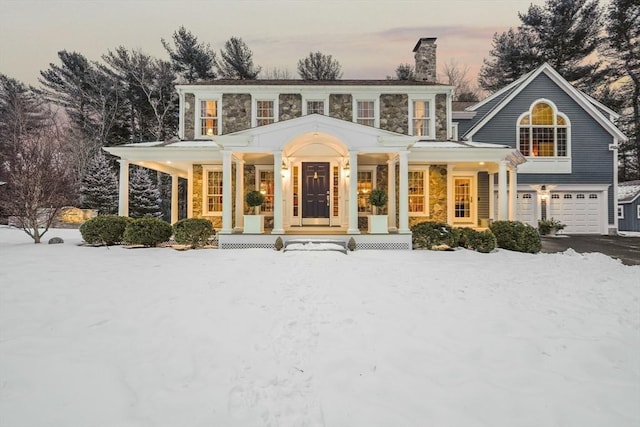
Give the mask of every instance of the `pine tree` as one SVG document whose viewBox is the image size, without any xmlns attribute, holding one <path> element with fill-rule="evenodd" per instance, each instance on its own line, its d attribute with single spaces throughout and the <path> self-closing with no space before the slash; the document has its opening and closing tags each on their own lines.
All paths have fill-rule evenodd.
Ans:
<svg viewBox="0 0 640 427">
<path fill-rule="evenodd" d="M 395 71 L 395 76 L 387 76 L 387 80 L 394 80 L 411 81 L 415 80 L 415 73 L 414 66 L 407 63 L 398 65 Z"/>
<path fill-rule="evenodd" d="M 187 83 L 191 83 L 206 80 L 214 79 L 216 75 L 214 68 L 216 64 L 216 56 L 209 44 L 199 43 L 197 38 L 182 25 L 178 30 L 173 33 L 173 38 L 175 50 L 163 39 L 160 40 L 170 56 L 173 69 L 178 73 L 183 81 Z"/>
<path fill-rule="evenodd" d="M 131 176 L 130 182 L 129 201 L 129 216 L 134 218 L 147 217 L 162 217 L 160 194 L 158 188 L 150 178 L 146 170 L 142 168 L 135 168 Z"/>
<path fill-rule="evenodd" d="M 494 36 L 491 60 L 485 60 L 480 75 L 480 83 L 483 89 L 493 91 L 510 83 L 525 73 L 547 61 L 552 66 L 569 81 L 581 89 L 591 89 L 601 81 L 602 76 L 598 71 L 601 65 L 600 61 L 589 61 L 590 57 L 595 53 L 601 42 L 600 32 L 602 28 L 602 13 L 597 0 L 547 0 L 544 6 L 531 5 L 526 13 L 519 14 L 522 25 L 515 30 L 511 29 L 507 32 Z"/>
<path fill-rule="evenodd" d="M 221 77 L 229 79 L 252 80 L 256 79 L 262 68 L 254 66 L 252 57 L 253 53 L 244 42 L 241 38 L 233 37 L 225 43 L 224 49 L 220 51 L 221 60 L 218 66 Z"/>
<path fill-rule="evenodd" d="M 116 175 L 112 169 L 106 156 L 100 150 L 89 163 L 86 173 L 81 182 L 81 186 L 80 193 L 83 207 L 93 209 L 97 209 L 100 215 L 113 214 L 117 213 L 118 203 L 118 183 Z"/>
<path fill-rule="evenodd" d="M 331 55 L 327 55 L 320 52 L 311 52 L 308 57 L 299 60 L 297 66 L 300 77 L 305 80 L 339 80 L 342 76 L 341 66 L 338 61 L 333 59 Z"/>
</svg>

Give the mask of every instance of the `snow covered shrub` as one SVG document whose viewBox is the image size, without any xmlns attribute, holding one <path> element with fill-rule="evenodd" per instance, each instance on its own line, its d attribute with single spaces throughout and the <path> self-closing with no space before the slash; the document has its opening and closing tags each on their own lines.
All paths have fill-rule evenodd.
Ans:
<svg viewBox="0 0 640 427">
<path fill-rule="evenodd" d="M 447 224 L 438 222 L 425 221 L 411 226 L 413 247 L 427 249 L 431 250 L 444 245 L 450 248 L 457 247 L 459 240 L 459 232 Z"/>
<path fill-rule="evenodd" d="M 49 238 L 48 244 L 63 244 L 64 242 L 64 240 L 62 238 L 58 237 L 54 237 L 50 239 Z"/>
<path fill-rule="evenodd" d="M 173 231 L 174 237 L 177 243 L 190 245 L 192 248 L 201 247 L 207 244 L 209 238 L 215 233 L 212 224 L 209 220 L 202 218 L 187 218 L 176 222 L 173 226 Z"/>
<path fill-rule="evenodd" d="M 495 221 L 490 224 L 490 229 L 496 237 L 498 247 L 509 250 L 527 253 L 538 253 L 541 249 L 541 243 L 540 236 L 536 228 L 518 221 Z"/>
<path fill-rule="evenodd" d="M 350 251 L 355 251 L 356 247 L 356 242 L 354 238 L 352 237 L 351 237 L 348 242 L 347 247 Z"/>
<path fill-rule="evenodd" d="M 284 247 L 284 244 L 282 238 L 279 236 L 276 240 L 274 245 L 276 250 L 279 251 Z"/>
<path fill-rule="evenodd" d="M 94 244 L 113 245 L 122 241 L 126 226 L 130 219 L 126 217 L 111 215 L 105 215 L 92 218 L 84 223 L 80 227 L 80 232 L 84 240 L 89 244 Z"/>
<path fill-rule="evenodd" d="M 137 244 L 154 247 L 161 243 L 168 241 L 172 234 L 172 229 L 171 225 L 157 218 L 148 217 L 132 220 L 126 227 L 124 234 L 124 240 L 130 244 Z"/>
<path fill-rule="evenodd" d="M 478 231 L 471 228 L 459 228 L 460 236 L 459 245 L 465 248 L 477 251 L 483 253 L 488 253 L 494 250 L 497 245 L 495 236 L 490 230 Z"/>
</svg>

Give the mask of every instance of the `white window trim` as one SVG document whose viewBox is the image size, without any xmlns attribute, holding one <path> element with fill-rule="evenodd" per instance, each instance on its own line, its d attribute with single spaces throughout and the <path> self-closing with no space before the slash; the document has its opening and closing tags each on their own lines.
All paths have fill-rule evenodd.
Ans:
<svg viewBox="0 0 640 427">
<path fill-rule="evenodd" d="M 273 165 L 255 165 L 255 190 L 260 191 L 260 172 L 265 171 L 274 171 Z M 273 214 L 272 210 L 267 211 L 260 207 L 260 214 Z M 275 185 L 275 174 L 274 176 L 274 187 Z M 274 196 L 275 198 L 275 193 Z M 275 199 L 274 202 L 275 204 Z"/>
<path fill-rule="evenodd" d="M 638 205 L 637 208 L 637 219 L 640 219 L 640 205 Z"/>
<path fill-rule="evenodd" d="M 278 122 L 279 114 L 279 94 L 261 94 L 257 97 L 252 95 L 251 121 L 251 124 L 253 128 L 257 127 L 257 101 L 269 101 L 273 102 L 274 123 Z"/>
<path fill-rule="evenodd" d="M 564 113 L 560 112 L 556 105 L 552 101 L 545 98 L 541 98 L 533 101 L 530 105 L 528 111 L 522 113 L 517 119 L 515 127 L 515 134 L 516 148 L 520 150 L 520 121 L 528 114 L 531 121 L 532 110 L 535 105 L 539 103 L 545 103 L 551 106 L 555 116 L 561 117 L 566 121 L 567 137 L 567 156 L 547 156 L 543 157 L 533 156 L 524 156 L 528 160 L 525 164 L 518 166 L 519 172 L 526 173 L 571 173 L 572 141 L 571 135 L 572 133 L 572 125 L 570 120 Z M 554 145 L 554 150 L 557 150 L 557 133 Z M 553 124 L 554 129 L 558 129 L 557 124 Z"/>
<path fill-rule="evenodd" d="M 222 124 L 222 96 L 204 96 L 202 97 L 196 97 L 194 109 L 195 119 L 194 129 L 194 133 L 195 139 L 212 139 L 212 136 L 208 135 L 203 135 L 201 132 L 201 101 L 216 101 L 217 105 L 217 111 L 218 131 L 217 135 L 223 135 Z"/>
<path fill-rule="evenodd" d="M 208 206 L 207 199 L 208 195 L 207 191 L 208 187 L 208 172 L 214 171 L 223 172 L 222 166 L 203 165 L 202 174 L 203 172 L 202 187 L 202 216 L 221 216 L 223 211 L 209 211 Z M 224 205 L 224 196 L 222 202 Z"/>
<path fill-rule="evenodd" d="M 366 165 L 360 166 L 359 164 L 358 168 L 358 172 L 371 172 L 372 176 L 372 190 L 377 188 L 377 178 L 376 174 L 377 170 L 377 165 L 372 165 L 370 166 Z M 372 205 L 370 210 L 363 212 L 358 212 L 358 216 L 363 217 L 374 214 Z M 356 173 L 356 180 L 358 178 Z M 356 185 L 357 188 L 357 182 Z M 357 194 L 356 197 L 357 200 Z"/>
<path fill-rule="evenodd" d="M 304 116 L 309 114 L 307 111 L 308 108 L 307 103 L 310 102 L 318 102 L 320 101 L 324 103 L 324 109 L 323 115 L 328 116 L 329 114 L 329 96 L 325 94 L 320 95 L 312 96 L 304 96 L 303 94 L 302 101 L 302 115 Z"/>
<path fill-rule="evenodd" d="M 352 120 L 354 123 L 358 123 L 358 118 L 357 114 L 358 110 L 358 102 L 374 102 L 374 126 L 372 127 L 379 128 L 380 126 L 380 104 L 379 100 L 380 98 L 379 94 L 374 96 L 369 96 L 359 97 L 353 96 L 352 105 Z"/>
<path fill-rule="evenodd" d="M 424 197 L 424 212 L 411 212 L 408 205 L 407 210 L 409 216 L 420 217 L 426 217 L 430 216 L 429 199 L 430 201 L 429 181 L 430 165 L 415 165 L 408 168 L 408 172 L 419 171 L 423 172 L 423 179 L 424 181 L 423 186 L 425 190 Z M 409 199 L 410 194 L 408 194 Z"/>
<path fill-rule="evenodd" d="M 414 135 L 413 121 L 414 117 L 414 102 L 425 101 L 429 102 L 429 117 L 430 123 L 428 136 L 421 136 L 421 139 L 430 140 L 436 139 L 435 108 L 436 108 L 435 95 L 413 95 L 409 96 L 408 103 L 408 135 Z"/>
<path fill-rule="evenodd" d="M 617 218 L 620 219 L 624 219 L 624 206 L 622 205 L 617 205 Z M 640 211 L 639 212 L 640 214 Z"/>
</svg>

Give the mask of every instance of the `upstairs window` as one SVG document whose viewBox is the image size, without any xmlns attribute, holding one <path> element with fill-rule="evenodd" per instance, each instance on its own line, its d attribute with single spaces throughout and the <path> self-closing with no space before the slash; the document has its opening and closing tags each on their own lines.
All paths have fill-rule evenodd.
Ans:
<svg viewBox="0 0 640 427">
<path fill-rule="evenodd" d="M 413 115 L 412 119 L 413 129 L 413 136 L 431 136 L 431 106 L 429 101 L 419 100 L 421 101 L 413 101 Z"/>
<path fill-rule="evenodd" d="M 364 101 L 357 101 L 356 116 L 356 123 L 368 126 L 375 126 L 375 101 L 369 100 Z"/>
<path fill-rule="evenodd" d="M 567 157 L 569 154 L 569 137 L 570 127 L 569 122 L 566 116 L 558 111 L 552 103 L 548 101 L 540 101 L 533 104 L 529 112 L 521 116 L 518 121 L 518 148 L 525 157 Z"/>
<path fill-rule="evenodd" d="M 267 125 L 275 122 L 275 116 L 274 101 L 270 100 L 257 100 L 256 103 L 256 125 L 259 126 Z"/>
<path fill-rule="evenodd" d="M 319 100 L 321 101 L 307 101 L 306 107 L 306 114 L 320 114 L 324 115 L 325 113 L 324 107 L 325 105 L 324 101 Z"/>
<path fill-rule="evenodd" d="M 213 136 L 219 134 L 218 102 L 214 100 L 203 100 L 200 104 L 200 132 L 201 136 Z"/>
</svg>

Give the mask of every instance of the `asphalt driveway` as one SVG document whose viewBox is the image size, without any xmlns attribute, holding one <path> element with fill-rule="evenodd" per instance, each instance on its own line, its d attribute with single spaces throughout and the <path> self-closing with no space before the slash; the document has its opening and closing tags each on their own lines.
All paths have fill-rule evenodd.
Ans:
<svg viewBox="0 0 640 427">
<path fill-rule="evenodd" d="M 554 237 L 542 236 L 542 252 L 549 253 L 562 252 L 570 248 L 579 253 L 599 252 L 614 258 L 620 259 L 624 265 L 640 265 L 640 237 L 609 236 L 591 235 L 562 235 Z"/>
</svg>

